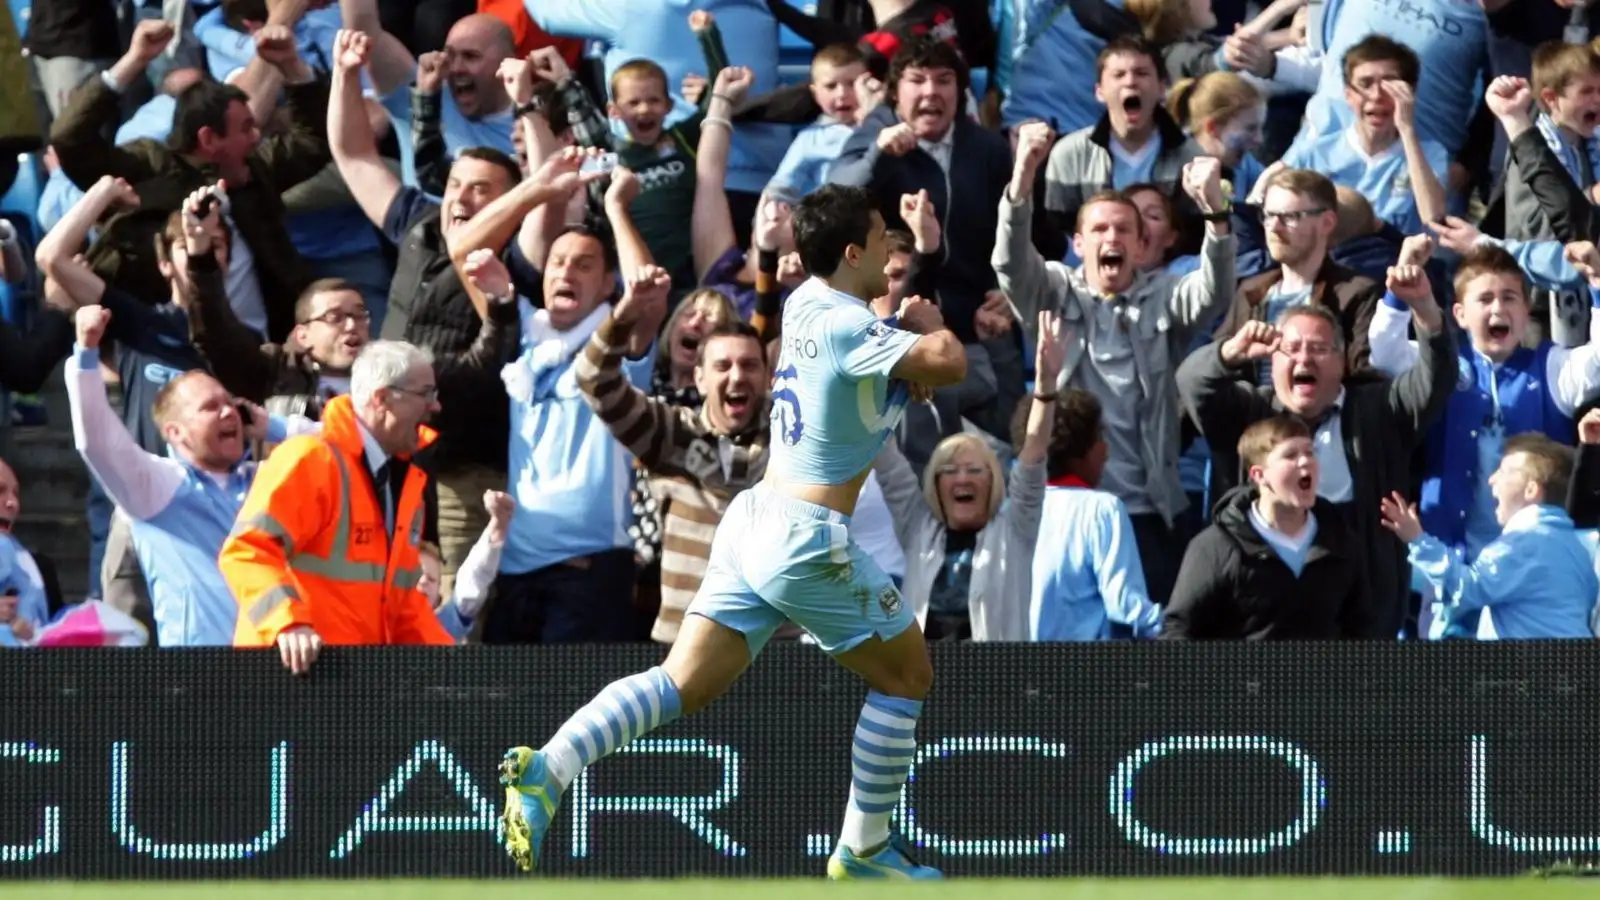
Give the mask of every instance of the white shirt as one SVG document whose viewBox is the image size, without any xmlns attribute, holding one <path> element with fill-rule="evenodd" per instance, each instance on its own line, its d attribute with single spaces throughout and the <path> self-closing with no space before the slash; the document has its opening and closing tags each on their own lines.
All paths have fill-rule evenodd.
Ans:
<svg viewBox="0 0 1600 900">
<path fill-rule="evenodd" d="M 937 141 L 928 141 L 919 139 L 918 146 L 932 157 L 940 166 L 948 178 L 953 154 L 953 137 L 955 129 L 953 122 L 944 135 Z"/>
<path fill-rule="evenodd" d="M 1325 419 L 1317 429 L 1313 439 L 1317 458 L 1321 469 L 1318 495 L 1334 503 L 1344 503 L 1353 500 L 1353 481 L 1345 449 L 1342 433 L 1342 408 L 1347 394 L 1342 387 L 1338 396 Z"/>
<path fill-rule="evenodd" d="M 226 222 L 231 232 L 231 242 L 229 248 L 229 265 L 225 277 L 225 288 L 230 307 L 243 325 L 264 336 L 267 334 L 267 316 L 262 292 L 255 268 L 253 254 L 230 217 Z"/>
</svg>

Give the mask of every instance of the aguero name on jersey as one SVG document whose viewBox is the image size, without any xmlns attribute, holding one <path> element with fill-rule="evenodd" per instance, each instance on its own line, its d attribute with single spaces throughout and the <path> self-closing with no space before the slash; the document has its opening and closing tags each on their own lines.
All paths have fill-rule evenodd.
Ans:
<svg viewBox="0 0 1600 900">
<path fill-rule="evenodd" d="M 909 384 L 890 375 L 894 367 L 920 337 L 876 318 L 860 299 L 835 290 L 814 277 L 792 293 L 785 303 L 782 324 L 782 344 L 772 392 L 772 451 L 769 465 L 793 483 L 836 485 L 847 483 L 869 468 L 909 402 Z"/>
</svg>

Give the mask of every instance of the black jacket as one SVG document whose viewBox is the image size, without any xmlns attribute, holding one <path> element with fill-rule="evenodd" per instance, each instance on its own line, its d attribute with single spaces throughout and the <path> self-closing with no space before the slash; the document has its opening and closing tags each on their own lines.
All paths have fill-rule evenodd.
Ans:
<svg viewBox="0 0 1600 900">
<path fill-rule="evenodd" d="M 1259 495 L 1254 486 L 1235 489 L 1218 504 L 1213 522 L 1189 544 L 1164 616 L 1161 640 L 1322 640 L 1367 637 L 1372 634 L 1371 589 L 1365 571 L 1361 544 L 1345 523 L 1342 513 L 1330 502 L 1319 499 L 1313 513 L 1317 528 L 1302 571 L 1297 577 L 1251 523 L 1248 511 Z"/>
<path fill-rule="evenodd" d="M 1013 171 L 1011 153 L 1005 138 L 957 115 L 948 174 L 933 157 L 919 147 L 899 158 L 882 154 L 876 144 L 879 132 L 899 122 L 893 108 L 885 103 L 870 113 L 846 141 L 828 176 L 831 183 L 867 187 L 875 196 L 888 228 L 905 228 L 898 214 L 901 196 L 927 189 L 945 234 L 938 301 L 947 325 L 965 344 L 978 342 L 973 320 L 988 291 L 999 286 L 991 261 L 998 224 L 999 204 Z"/>
<path fill-rule="evenodd" d="M 1345 455 L 1351 472 L 1354 496 L 1348 512 L 1365 549 L 1364 567 L 1370 574 L 1375 615 L 1373 638 L 1394 639 L 1409 615 L 1410 577 L 1406 545 L 1380 525 L 1379 501 L 1393 491 L 1409 492 L 1412 486 L 1412 458 L 1453 393 L 1458 372 L 1454 331 L 1447 326 L 1436 333 L 1418 333 L 1419 360 L 1395 380 L 1347 378 L 1345 401 L 1339 412 Z M 1271 386 L 1254 387 L 1238 380 L 1240 373 L 1223 365 L 1216 343 L 1192 353 L 1178 369 L 1177 382 L 1183 405 L 1211 446 L 1216 497 L 1240 482 L 1240 463 L 1235 449 L 1244 430 L 1252 423 L 1283 412 Z"/>
</svg>

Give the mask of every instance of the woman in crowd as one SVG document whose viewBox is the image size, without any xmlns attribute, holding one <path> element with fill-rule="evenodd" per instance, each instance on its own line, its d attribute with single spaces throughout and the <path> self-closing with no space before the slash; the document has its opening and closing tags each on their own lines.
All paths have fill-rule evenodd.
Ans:
<svg viewBox="0 0 1600 900">
<path fill-rule="evenodd" d="M 1046 482 L 1045 463 L 1053 420 L 1055 396 L 1053 392 L 1066 353 L 1058 316 L 1041 311 L 1036 359 L 1036 385 L 1024 438 L 1007 491 L 1004 472 L 995 451 L 978 434 L 964 433 L 945 438 L 935 449 L 920 482 L 894 441 L 887 444 L 874 465 L 907 558 L 903 592 L 930 640 L 1027 640 L 1031 566 Z"/>
</svg>

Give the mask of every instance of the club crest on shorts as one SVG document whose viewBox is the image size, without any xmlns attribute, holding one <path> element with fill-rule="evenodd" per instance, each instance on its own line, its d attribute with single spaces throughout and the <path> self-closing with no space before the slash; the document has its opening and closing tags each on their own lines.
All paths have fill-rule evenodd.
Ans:
<svg viewBox="0 0 1600 900">
<path fill-rule="evenodd" d="M 894 586 L 890 585 L 882 589 L 878 596 L 878 602 L 885 615 L 892 616 L 897 614 L 900 610 L 903 602 L 900 592 Z"/>
</svg>

